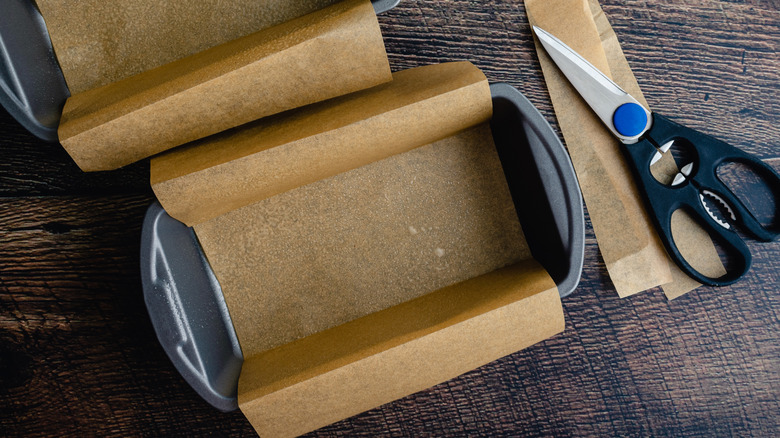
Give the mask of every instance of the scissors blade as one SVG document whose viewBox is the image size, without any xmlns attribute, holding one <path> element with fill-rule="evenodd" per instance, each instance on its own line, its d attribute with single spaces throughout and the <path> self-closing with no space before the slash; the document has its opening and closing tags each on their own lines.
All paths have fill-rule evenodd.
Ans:
<svg viewBox="0 0 780 438">
<path fill-rule="evenodd" d="M 570 82 L 611 132 L 625 144 L 635 144 L 643 134 L 649 130 L 652 124 L 651 113 L 635 99 L 580 55 L 550 33 L 534 25 L 534 31 L 544 48 Z M 616 113 L 621 107 L 634 110 L 639 113 L 634 115 L 639 117 L 639 126 L 629 130 L 625 129 L 622 125 L 616 126 Z"/>
</svg>

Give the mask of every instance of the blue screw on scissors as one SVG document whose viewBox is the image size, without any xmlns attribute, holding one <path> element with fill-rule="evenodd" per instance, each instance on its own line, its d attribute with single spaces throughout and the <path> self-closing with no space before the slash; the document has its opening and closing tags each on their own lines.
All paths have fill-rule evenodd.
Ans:
<svg viewBox="0 0 780 438">
<path fill-rule="evenodd" d="M 760 241 L 773 241 L 780 235 L 780 230 L 771 230 L 761 225 L 740 200 L 725 186 L 716 173 L 720 165 L 733 162 L 745 165 L 762 177 L 777 200 L 780 199 L 780 178 L 774 170 L 756 157 L 699 132 L 682 126 L 649 111 L 600 71 L 554 36 L 535 26 L 534 31 L 547 52 L 574 87 L 607 127 L 624 145 L 623 149 L 630 162 L 649 211 L 668 253 L 684 272 L 701 283 L 718 286 L 734 283 L 749 270 L 752 257 L 746 245 L 734 230 L 735 225 Z M 724 276 L 717 278 L 708 277 L 691 266 L 681 254 L 674 241 L 671 229 L 671 216 L 677 209 L 683 209 L 723 245 L 729 255 L 738 255 Z M 696 155 L 695 160 L 683 167 L 669 186 L 659 182 L 651 175 L 650 168 L 679 139 L 691 145 Z M 719 218 L 706 205 L 707 196 L 724 206 L 724 219 Z M 778 214 L 775 210 L 773 226 L 777 226 Z"/>
</svg>

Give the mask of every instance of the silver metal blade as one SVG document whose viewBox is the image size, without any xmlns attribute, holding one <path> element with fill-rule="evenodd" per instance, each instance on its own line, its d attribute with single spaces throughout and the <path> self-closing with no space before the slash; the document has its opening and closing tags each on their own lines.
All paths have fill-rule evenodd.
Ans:
<svg viewBox="0 0 780 438">
<path fill-rule="evenodd" d="M 612 133 L 624 143 L 629 144 L 636 143 L 641 136 L 651 127 L 652 121 L 651 113 L 635 99 L 623 90 L 615 83 L 581 56 L 557 38 L 541 28 L 534 26 L 534 31 L 547 52 L 570 82 Z M 616 129 L 613 122 L 613 116 L 617 108 L 627 103 L 633 103 L 638 105 L 647 113 L 647 125 L 638 135 L 627 137 L 619 133 Z"/>
<path fill-rule="evenodd" d="M 707 190 L 703 190 L 699 195 L 701 203 L 708 215 L 719 225 L 726 229 L 731 229 L 731 226 L 728 222 L 729 218 L 732 221 L 736 221 L 736 216 L 733 209 L 731 207 L 723 198 L 711 191 Z"/>
</svg>

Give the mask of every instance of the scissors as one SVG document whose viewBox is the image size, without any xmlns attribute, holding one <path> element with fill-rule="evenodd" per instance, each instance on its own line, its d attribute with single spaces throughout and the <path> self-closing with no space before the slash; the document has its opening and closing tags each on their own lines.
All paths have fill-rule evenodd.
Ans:
<svg viewBox="0 0 780 438">
<path fill-rule="evenodd" d="M 748 247 L 735 230 L 735 225 L 755 239 L 766 242 L 776 240 L 780 234 L 777 228 L 780 178 L 773 169 L 756 157 L 700 132 L 680 125 L 647 109 L 599 70 L 557 38 L 534 25 L 534 31 L 544 48 L 570 82 L 606 126 L 623 144 L 622 148 L 631 166 L 646 205 L 667 251 L 671 257 L 686 274 L 702 283 L 715 286 L 733 284 L 749 270 L 752 258 Z M 715 278 L 700 273 L 685 260 L 674 241 L 671 229 L 672 214 L 681 208 L 695 219 L 726 252 L 730 262 L 725 275 Z M 775 209 L 772 225 L 764 227 L 717 175 L 718 167 L 727 163 L 740 163 L 756 173 L 772 192 L 775 200 Z M 676 142 L 687 144 L 694 154 L 692 162 L 682 167 L 670 185 L 659 182 L 650 172 L 651 168 Z"/>
</svg>

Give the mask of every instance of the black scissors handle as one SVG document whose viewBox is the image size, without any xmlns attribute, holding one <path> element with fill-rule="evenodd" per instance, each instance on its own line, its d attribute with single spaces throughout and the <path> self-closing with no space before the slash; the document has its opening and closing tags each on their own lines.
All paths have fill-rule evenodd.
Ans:
<svg viewBox="0 0 780 438">
<path fill-rule="evenodd" d="M 624 146 L 624 150 L 632 166 L 651 216 L 659 232 L 660 237 L 671 257 L 684 272 L 701 283 L 718 286 L 734 283 L 749 270 L 752 258 L 747 246 L 733 229 L 733 224 L 738 224 L 742 230 L 759 240 L 770 241 L 777 239 L 780 234 L 777 229 L 765 227 L 758 221 L 744 204 L 718 177 L 717 170 L 720 165 L 731 162 L 744 164 L 760 175 L 776 199 L 780 199 L 780 177 L 773 169 L 756 157 L 718 140 L 692 129 L 679 125 L 660 115 L 653 114 L 653 125 L 638 143 Z M 701 225 L 733 257 L 727 273 L 723 277 L 713 278 L 700 273 L 687 262 L 675 244 L 671 229 L 671 215 L 678 209 L 683 209 Z M 660 146 L 672 140 L 686 140 L 695 152 L 694 165 L 683 183 L 673 186 L 666 185 L 657 181 L 650 171 L 651 160 Z M 714 221 L 705 209 L 700 198 L 706 191 L 716 195 L 728 203 L 734 215 L 728 229 Z M 775 210 L 773 223 L 776 228 L 778 214 Z"/>
</svg>

